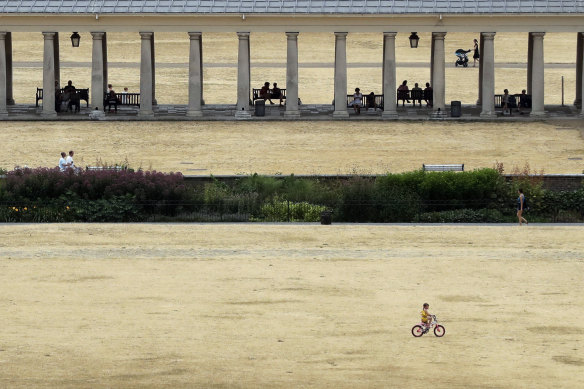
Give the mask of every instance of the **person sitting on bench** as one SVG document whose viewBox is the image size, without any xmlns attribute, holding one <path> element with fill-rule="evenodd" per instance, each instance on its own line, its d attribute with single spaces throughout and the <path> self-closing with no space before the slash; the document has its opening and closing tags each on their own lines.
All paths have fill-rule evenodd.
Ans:
<svg viewBox="0 0 584 389">
<path fill-rule="evenodd" d="M 108 112 L 111 112 L 111 107 L 113 104 L 116 113 L 117 113 L 117 109 L 118 101 L 116 93 L 113 89 L 113 88 L 112 84 L 108 84 L 108 90 L 104 105 L 104 112 L 107 105 L 108 109 Z"/>
<path fill-rule="evenodd" d="M 270 102 L 270 104 L 274 104 L 271 99 L 270 88 L 269 89 L 270 84 L 269 82 L 265 82 L 263 87 L 261 88 L 259 93 L 260 97 L 261 98 Z"/>
<path fill-rule="evenodd" d="M 366 112 L 370 108 L 374 109 L 374 111 L 376 110 L 378 106 L 376 102 L 375 101 L 375 94 L 376 93 L 372 92 L 367 96 Z"/>
<path fill-rule="evenodd" d="M 523 89 L 520 96 L 519 97 L 518 108 L 518 112 L 522 115 L 524 114 L 523 109 L 524 108 L 531 108 L 531 100 L 530 96 L 526 94 L 526 90 L 524 89 Z"/>
<path fill-rule="evenodd" d="M 409 89 L 407 85 L 407 80 L 404 80 L 402 84 L 398 87 L 397 92 L 398 92 L 398 96 L 397 98 L 399 103 L 399 100 L 402 100 L 402 106 L 405 105 L 406 99 L 409 104 L 410 102 L 409 98 L 408 100 L 409 94 Z"/>
<path fill-rule="evenodd" d="M 271 94 L 271 98 L 278 99 L 279 99 L 279 106 L 283 106 L 282 102 L 283 102 L 281 89 L 277 86 L 277 83 L 273 83 L 273 86 Z"/>
</svg>

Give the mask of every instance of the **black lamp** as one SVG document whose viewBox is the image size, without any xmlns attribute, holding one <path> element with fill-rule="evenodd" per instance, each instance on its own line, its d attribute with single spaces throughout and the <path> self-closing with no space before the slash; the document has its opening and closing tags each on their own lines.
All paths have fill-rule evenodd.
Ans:
<svg viewBox="0 0 584 389">
<path fill-rule="evenodd" d="M 73 33 L 70 38 L 72 43 L 72 47 L 79 47 L 80 41 L 81 36 L 77 33 L 79 32 L 73 32 Z"/>
<path fill-rule="evenodd" d="M 410 36 L 409 35 L 410 44 L 411 48 L 416 48 L 418 47 L 419 37 L 416 32 L 412 32 Z"/>
</svg>

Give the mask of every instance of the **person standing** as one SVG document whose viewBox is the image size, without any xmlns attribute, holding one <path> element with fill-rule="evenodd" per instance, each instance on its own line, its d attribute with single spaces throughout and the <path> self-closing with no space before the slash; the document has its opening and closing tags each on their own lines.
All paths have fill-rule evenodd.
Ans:
<svg viewBox="0 0 584 389">
<path fill-rule="evenodd" d="M 362 105 L 363 97 L 362 93 L 360 92 L 360 88 L 356 88 L 353 97 L 354 98 L 352 103 L 351 104 L 353 107 L 356 114 L 359 115 L 360 113 L 360 109 Z"/>
<path fill-rule="evenodd" d="M 60 158 L 58 166 L 61 172 L 65 172 L 67 169 L 67 163 L 66 156 L 67 156 L 65 152 L 61 152 L 61 158 Z"/>
<path fill-rule="evenodd" d="M 474 51 L 473 55 L 474 63 L 473 67 L 476 67 L 477 61 L 480 59 L 479 46 L 477 39 L 474 39 Z"/>
<path fill-rule="evenodd" d="M 75 167 L 73 159 L 74 153 L 74 151 L 70 149 L 69 154 L 66 159 L 67 168 L 75 170 Z"/>
<path fill-rule="evenodd" d="M 522 215 L 526 207 L 526 202 L 525 197 L 521 188 L 519 188 L 518 191 L 519 196 L 517 199 L 517 215 L 520 227 L 523 223 L 528 224 L 528 222 Z"/>
</svg>

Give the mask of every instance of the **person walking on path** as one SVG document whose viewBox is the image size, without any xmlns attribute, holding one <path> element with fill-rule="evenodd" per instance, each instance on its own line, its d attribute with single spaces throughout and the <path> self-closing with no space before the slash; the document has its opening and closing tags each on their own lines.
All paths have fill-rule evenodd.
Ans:
<svg viewBox="0 0 584 389">
<path fill-rule="evenodd" d="M 528 221 L 524 218 L 523 218 L 522 214 L 526 207 L 526 202 L 525 197 L 521 188 L 519 188 L 518 191 L 519 196 L 517 199 L 517 215 L 520 227 L 522 224 L 523 223 L 528 224 Z"/>
<path fill-rule="evenodd" d="M 61 152 L 61 157 L 59 161 L 58 166 L 61 172 L 62 172 L 66 171 L 68 167 L 66 158 L 67 154 L 65 152 Z"/>
<path fill-rule="evenodd" d="M 474 62 L 473 67 L 476 67 L 477 61 L 480 59 L 479 46 L 477 39 L 474 39 L 474 51 L 473 56 Z"/>
</svg>

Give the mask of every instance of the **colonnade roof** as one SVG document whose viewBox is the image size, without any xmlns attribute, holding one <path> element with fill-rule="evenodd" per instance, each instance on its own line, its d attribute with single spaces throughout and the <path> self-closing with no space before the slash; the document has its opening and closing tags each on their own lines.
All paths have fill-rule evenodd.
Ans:
<svg viewBox="0 0 584 389">
<path fill-rule="evenodd" d="M 22 0 L 18 1 L 0 0 L 0 13 L 11 14 L 185 14 L 232 14 L 237 13 L 260 14 L 312 14 L 317 15 L 332 14 L 355 15 L 438 14 L 564 14 L 584 13 L 584 1 L 580 0 L 478 0 L 474 1 L 464 0 L 337 0 L 209 0 Z"/>
</svg>

